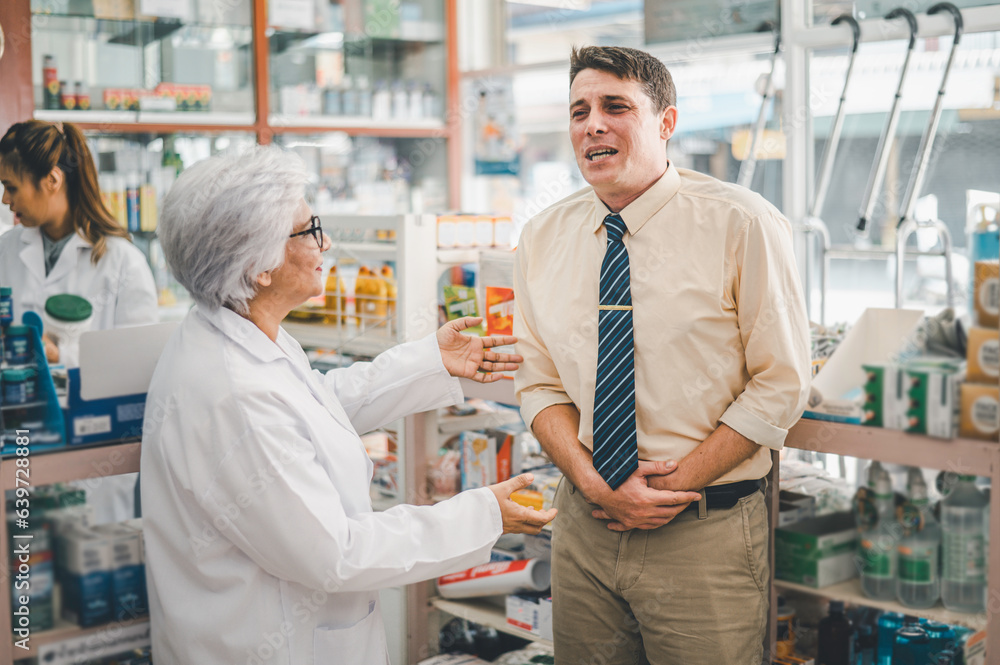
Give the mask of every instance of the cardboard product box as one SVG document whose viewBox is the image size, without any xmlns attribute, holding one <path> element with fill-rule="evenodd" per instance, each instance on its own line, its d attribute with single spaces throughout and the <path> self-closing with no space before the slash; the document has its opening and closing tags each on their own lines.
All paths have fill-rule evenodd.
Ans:
<svg viewBox="0 0 1000 665">
<path fill-rule="evenodd" d="M 461 481 L 462 491 L 486 486 L 496 483 L 497 472 L 496 467 L 496 440 L 485 433 L 480 431 L 465 431 L 460 434 L 461 460 Z"/>
<path fill-rule="evenodd" d="M 801 521 L 786 527 L 779 527 L 775 532 L 775 577 L 814 588 L 819 588 L 851 579 L 859 575 L 855 559 L 858 537 L 853 514 L 844 511 Z"/>
<path fill-rule="evenodd" d="M 802 512 L 802 519 L 807 519 L 815 517 L 816 505 L 816 497 L 811 495 L 795 492 L 788 490 L 779 490 L 779 501 L 783 503 L 790 504 L 798 507 Z"/>
<path fill-rule="evenodd" d="M 153 371 L 167 340 L 176 328 L 177 322 L 83 333 L 80 340 L 80 367 L 68 371 L 69 390 L 67 408 L 63 411 L 69 445 L 77 445 L 140 437 L 146 401 L 146 394 Z"/>
<path fill-rule="evenodd" d="M 494 218 L 491 216 L 478 216 L 474 218 L 474 245 L 478 247 L 492 247 L 494 244 Z"/>
<path fill-rule="evenodd" d="M 63 533 L 59 540 L 59 558 L 57 574 L 62 587 L 62 616 L 84 628 L 103 624 L 112 620 L 112 593 L 113 549 L 111 539 L 90 527 L 77 526 Z"/>
<path fill-rule="evenodd" d="M 509 247 L 513 244 L 514 234 L 514 225 L 510 216 L 498 216 L 494 218 L 494 246 L 501 247 Z"/>
<path fill-rule="evenodd" d="M 514 428 L 492 428 L 486 430 L 486 434 L 494 439 L 497 453 L 496 472 L 496 482 L 501 482 L 517 475 L 521 472 L 521 459 L 520 448 L 517 444 L 517 437 L 518 431 Z M 541 496 L 538 500 L 541 504 Z"/>
<path fill-rule="evenodd" d="M 909 385 L 907 393 L 908 402 L 906 431 L 947 439 L 954 438 L 957 431 L 958 395 L 960 385 L 965 376 L 962 366 L 954 364 L 950 366 L 908 368 L 905 373 Z"/>
<path fill-rule="evenodd" d="M 145 580 L 145 568 L 143 558 L 141 533 L 122 523 L 95 525 L 94 530 L 107 536 L 111 542 L 112 554 L 112 614 L 115 620 L 125 620 L 147 614 L 148 608 Z"/>
<path fill-rule="evenodd" d="M 964 646 L 964 661 L 965 665 L 987 665 L 986 652 L 986 631 L 982 630 L 970 635 L 967 639 Z"/>
<path fill-rule="evenodd" d="M 974 269 L 974 308 L 978 325 L 986 327 L 997 328 L 1000 323 L 1000 262 L 994 261 L 976 261 Z"/>
<path fill-rule="evenodd" d="M 968 331 L 967 352 L 967 381 L 975 383 L 997 383 L 1000 376 L 1000 331 L 994 328 L 974 327 Z"/>
<path fill-rule="evenodd" d="M 961 385 L 959 433 L 962 437 L 982 439 L 996 442 L 1000 428 L 1000 387 L 996 384 L 983 384 L 965 383 Z"/>
<path fill-rule="evenodd" d="M 453 248 L 457 246 L 457 228 L 458 216 L 452 215 L 442 215 L 437 218 L 437 246 L 440 248 Z"/>
<path fill-rule="evenodd" d="M 800 506 L 782 501 L 779 501 L 779 506 L 778 527 L 784 527 L 795 523 L 806 518 L 803 514 Z"/>
<path fill-rule="evenodd" d="M 870 426 L 896 430 L 905 430 L 907 426 L 907 410 L 906 379 L 904 369 L 893 364 L 864 364 L 863 367 L 866 377 L 864 388 L 865 397 L 862 424 Z"/>
<path fill-rule="evenodd" d="M 456 246 L 462 248 L 471 248 L 476 246 L 476 226 L 477 216 L 467 215 L 456 216 L 455 232 Z"/>
<path fill-rule="evenodd" d="M 546 639 L 552 640 L 552 600 L 547 591 L 538 593 L 522 593 L 507 595 L 506 600 L 506 619 L 508 624 L 530 632 Z"/>
</svg>

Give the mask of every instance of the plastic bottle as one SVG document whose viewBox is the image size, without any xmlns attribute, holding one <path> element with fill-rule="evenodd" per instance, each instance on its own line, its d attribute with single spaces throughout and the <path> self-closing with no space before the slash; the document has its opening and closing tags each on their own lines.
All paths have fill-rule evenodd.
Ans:
<svg viewBox="0 0 1000 665">
<path fill-rule="evenodd" d="M 407 90 L 409 109 L 408 113 L 410 118 L 415 120 L 423 118 L 423 91 L 416 81 L 410 80 L 407 84 Z"/>
<path fill-rule="evenodd" d="M 369 308 L 369 298 L 367 297 L 371 291 L 370 280 L 371 282 L 371 272 L 368 267 L 362 266 L 359 270 L 355 283 L 355 323 L 360 327 L 367 327 L 368 318 L 366 313 Z"/>
<path fill-rule="evenodd" d="M 874 501 L 877 520 L 861 532 L 860 556 L 862 565 L 861 582 L 863 591 L 868 598 L 886 600 L 895 599 L 896 559 L 896 546 L 901 533 L 895 518 L 895 502 L 889 475 L 885 469 L 881 469 L 878 474 L 874 496 Z"/>
<path fill-rule="evenodd" d="M 853 665 L 853 624 L 844 613 L 844 602 L 835 600 L 829 602 L 829 615 L 820 620 L 818 628 L 818 665 Z"/>
<path fill-rule="evenodd" d="M 346 323 L 346 289 L 344 278 L 338 275 L 336 266 L 332 266 L 327 278 L 325 290 L 325 309 L 329 312 L 325 318 L 325 322 L 333 324 L 342 324 Z"/>
<path fill-rule="evenodd" d="M 351 76 L 345 74 L 343 77 L 341 99 L 343 115 L 348 116 L 355 116 L 359 115 L 359 98 L 358 93 L 354 86 Z"/>
<path fill-rule="evenodd" d="M 925 630 L 921 627 L 917 618 L 912 616 L 905 616 L 903 627 L 896 632 L 892 654 L 892 665 L 924 665 L 930 662 L 930 639 Z"/>
<path fill-rule="evenodd" d="M 877 641 L 877 634 L 871 624 L 860 624 L 855 635 L 854 656 L 854 665 L 874 665 L 876 661 Z"/>
<path fill-rule="evenodd" d="M 357 81 L 358 115 L 368 118 L 372 117 L 373 111 L 373 102 L 372 93 L 367 76 L 361 75 L 357 77 Z"/>
<path fill-rule="evenodd" d="M 886 612 L 879 617 L 878 624 L 878 644 L 876 661 L 877 665 L 891 665 L 892 654 L 895 638 L 895 634 L 903 625 L 904 615 L 893 612 Z"/>
<path fill-rule="evenodd" d="M 126 183 L 125 200 L 127 216 L 127 229 L 131 232 L 136 232 L 140 230 L 141 213 L 140 192 L 140 177 L 137 172 L 129 175 Z"/>
<path fill-rule="evenodd" d="M 0 326 L 6 327 L 13 323 L 13 299 L 11 287 L 0 287 Z"/>
<path fill-rule="evenodd" d="M 401 80 L 394 80 L 392 86 L 392 117 L 396 120 L 404 120 L 409 119 L 409 99 L 404 84 Z"/>
<path fill-rule="evenodd" d="M 941 526 L 943 534 L 943 557 L 941 595 L 944 604 L 949 610 L 974 613 L 984 611 L 985 585 L 985 557 L 983 523 L 983 512 L 988 502 L 985 496 L 974 484 L 975 476 L 961 475 L 953 491 L 941 502 Z"/>
<path fill-rule="evenodd" d="M 56 110 L 61 109 L 59 91 L 59 83 L 55 57 L 51 55 L 43 55 L 43 75 L 42 79 L 43 91 L 43 108 L 47 110 Z"/>
<path fill-rule="evenodd" d="M 876 460 L 872 460 L 868 466 L 866 472 L 866 486 L 872 490 L 876 489 L 877 481 L 884 468 L 880 462 Z"/>
<path fill-rule="evenodd" d="M 897 546 L 898 558 L 897 599 L 905 606 L 912 608 L 930 608 L 936 604 L 940 596 L 939 569 L 939 556 L 941 541 L 941 529 L 929 506 L 927 486 L 921 475 L 911 475 L 909 488 L 910 502 L 903 507 L 901 522 L 904 528 L 904 536 Z"/>
<path fill-rule="evenodd" d="M 434 90 L 430 83 L 425 83 L 423 91 L 422 100 L 423 109 L 422 110 L 422 117 L 427 118 L 440 118 L 441 112 L 438 95 Z"/>
<path fill-rule="evenodd" d="M 979 261 L 1000 259 L 1000 225 L 998 219 L 1000 212 L 994 206 L 987 204 L 980 204 L 972 208 L 967 215 L 966 227 L 970 269 L 969 280 L 969 310 L 974 311 L 974 293 L 975 263 Z"/>
<path fill-rule="evenodd" d="M 372 115 L 374 120 L 379 121 L 386 121 L 391 119 L 391 95 L 385 81 L 380 80 L 376 82 L 372 98 Z"/>
<path fill-rule="evenodd" d="M 391 322 L 395 322 L 398 293 L 398 289 L 397 284 L 392 267 L 388 265 L 383 265 L 381 272 L 382 279 L 385 283 L 387 291 L 387 316 Z"/>
</svg>

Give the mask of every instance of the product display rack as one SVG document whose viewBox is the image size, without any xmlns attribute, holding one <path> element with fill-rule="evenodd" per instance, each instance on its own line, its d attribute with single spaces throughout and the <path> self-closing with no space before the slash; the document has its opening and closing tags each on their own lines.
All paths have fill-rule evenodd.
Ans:
<svg viewBox="0 0 1000 665">
<path fill-rule="evenodd" d="M 44 452 L 34 453 L 29 456 L 29 481 L 31 487 L 76 480 L 139 472 L 140 441 L 130 441 L 65 448 Z M 113 635 L 122 628 L 148 622 L 148 616 L 89 628 L 83 628 L 56 617 L 54 628 L 30 635 L 28 651 L 15 647 L 13 638 L 0 645 L 0 665 L 10 665 L 16 660 L 35 657 L 40 647 L 72 639 L 104 634 Z M 0 624 L 6 632 L 11 622 L 11 580 L 8 573 L 0 576 Z M 4 491 L 16 489 L 15 473 L 17 468 L 13 458 L 0 461 L 0 486 Z M 0 561 L 9 561 L 9 544 L 7 531 L 6 500 L 0 503 Z"/>
</svg>

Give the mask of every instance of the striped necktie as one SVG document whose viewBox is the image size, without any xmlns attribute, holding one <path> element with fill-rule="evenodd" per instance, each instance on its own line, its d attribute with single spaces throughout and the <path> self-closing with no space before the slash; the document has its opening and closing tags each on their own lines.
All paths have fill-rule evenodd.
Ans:
<svg viewBox="0 0 1000 665">
<path fill-rule="evenodd" d="M 623 241 L 627 228 L 619 214 L 610 214 L 604 220 L 608 239 L 600 280 L 598 361 L 593 419 L 593 463 L 597 471 L 614 491 L 638 468 L 635 398 L 635 381 L 633 343 L 633 319 L 628 254 Z"/>
</svg>

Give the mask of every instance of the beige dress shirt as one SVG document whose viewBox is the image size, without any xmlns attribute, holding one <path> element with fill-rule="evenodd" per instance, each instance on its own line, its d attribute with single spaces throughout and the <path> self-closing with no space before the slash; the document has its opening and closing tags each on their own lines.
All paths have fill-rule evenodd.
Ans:
<svg viewBox="0 0 1000 665">
<path fill-rule="evenodd" d="M 808 324 L 793 253 L 790 223 L 770 204 L 756 193 L 671 164 L 661 179 L 620 213 L 630 232 L 623 238 L 629 254 L 635 349 L 636 411 L 639 458 L 647 460 L 681 460 L 723 423 L 763 447 L 714 485 L 764 477 L 771 468 L 769 449 L 781 449 L 788 429 L 802 415 L 811 379 Z M 530 426 L 540 411 L 555 404 L 572 403 L 580 409 L 579 442 L 593 449 L 593 408 L 597 366 L 599 275 L 607 241 L 603 220 L 610 212 L 589 186 L 548 208 L 527 223 L 518 244 L 514 275 L 517 351 L 525 360 L 514 381 L 524 421 Z"/>
</svg>

